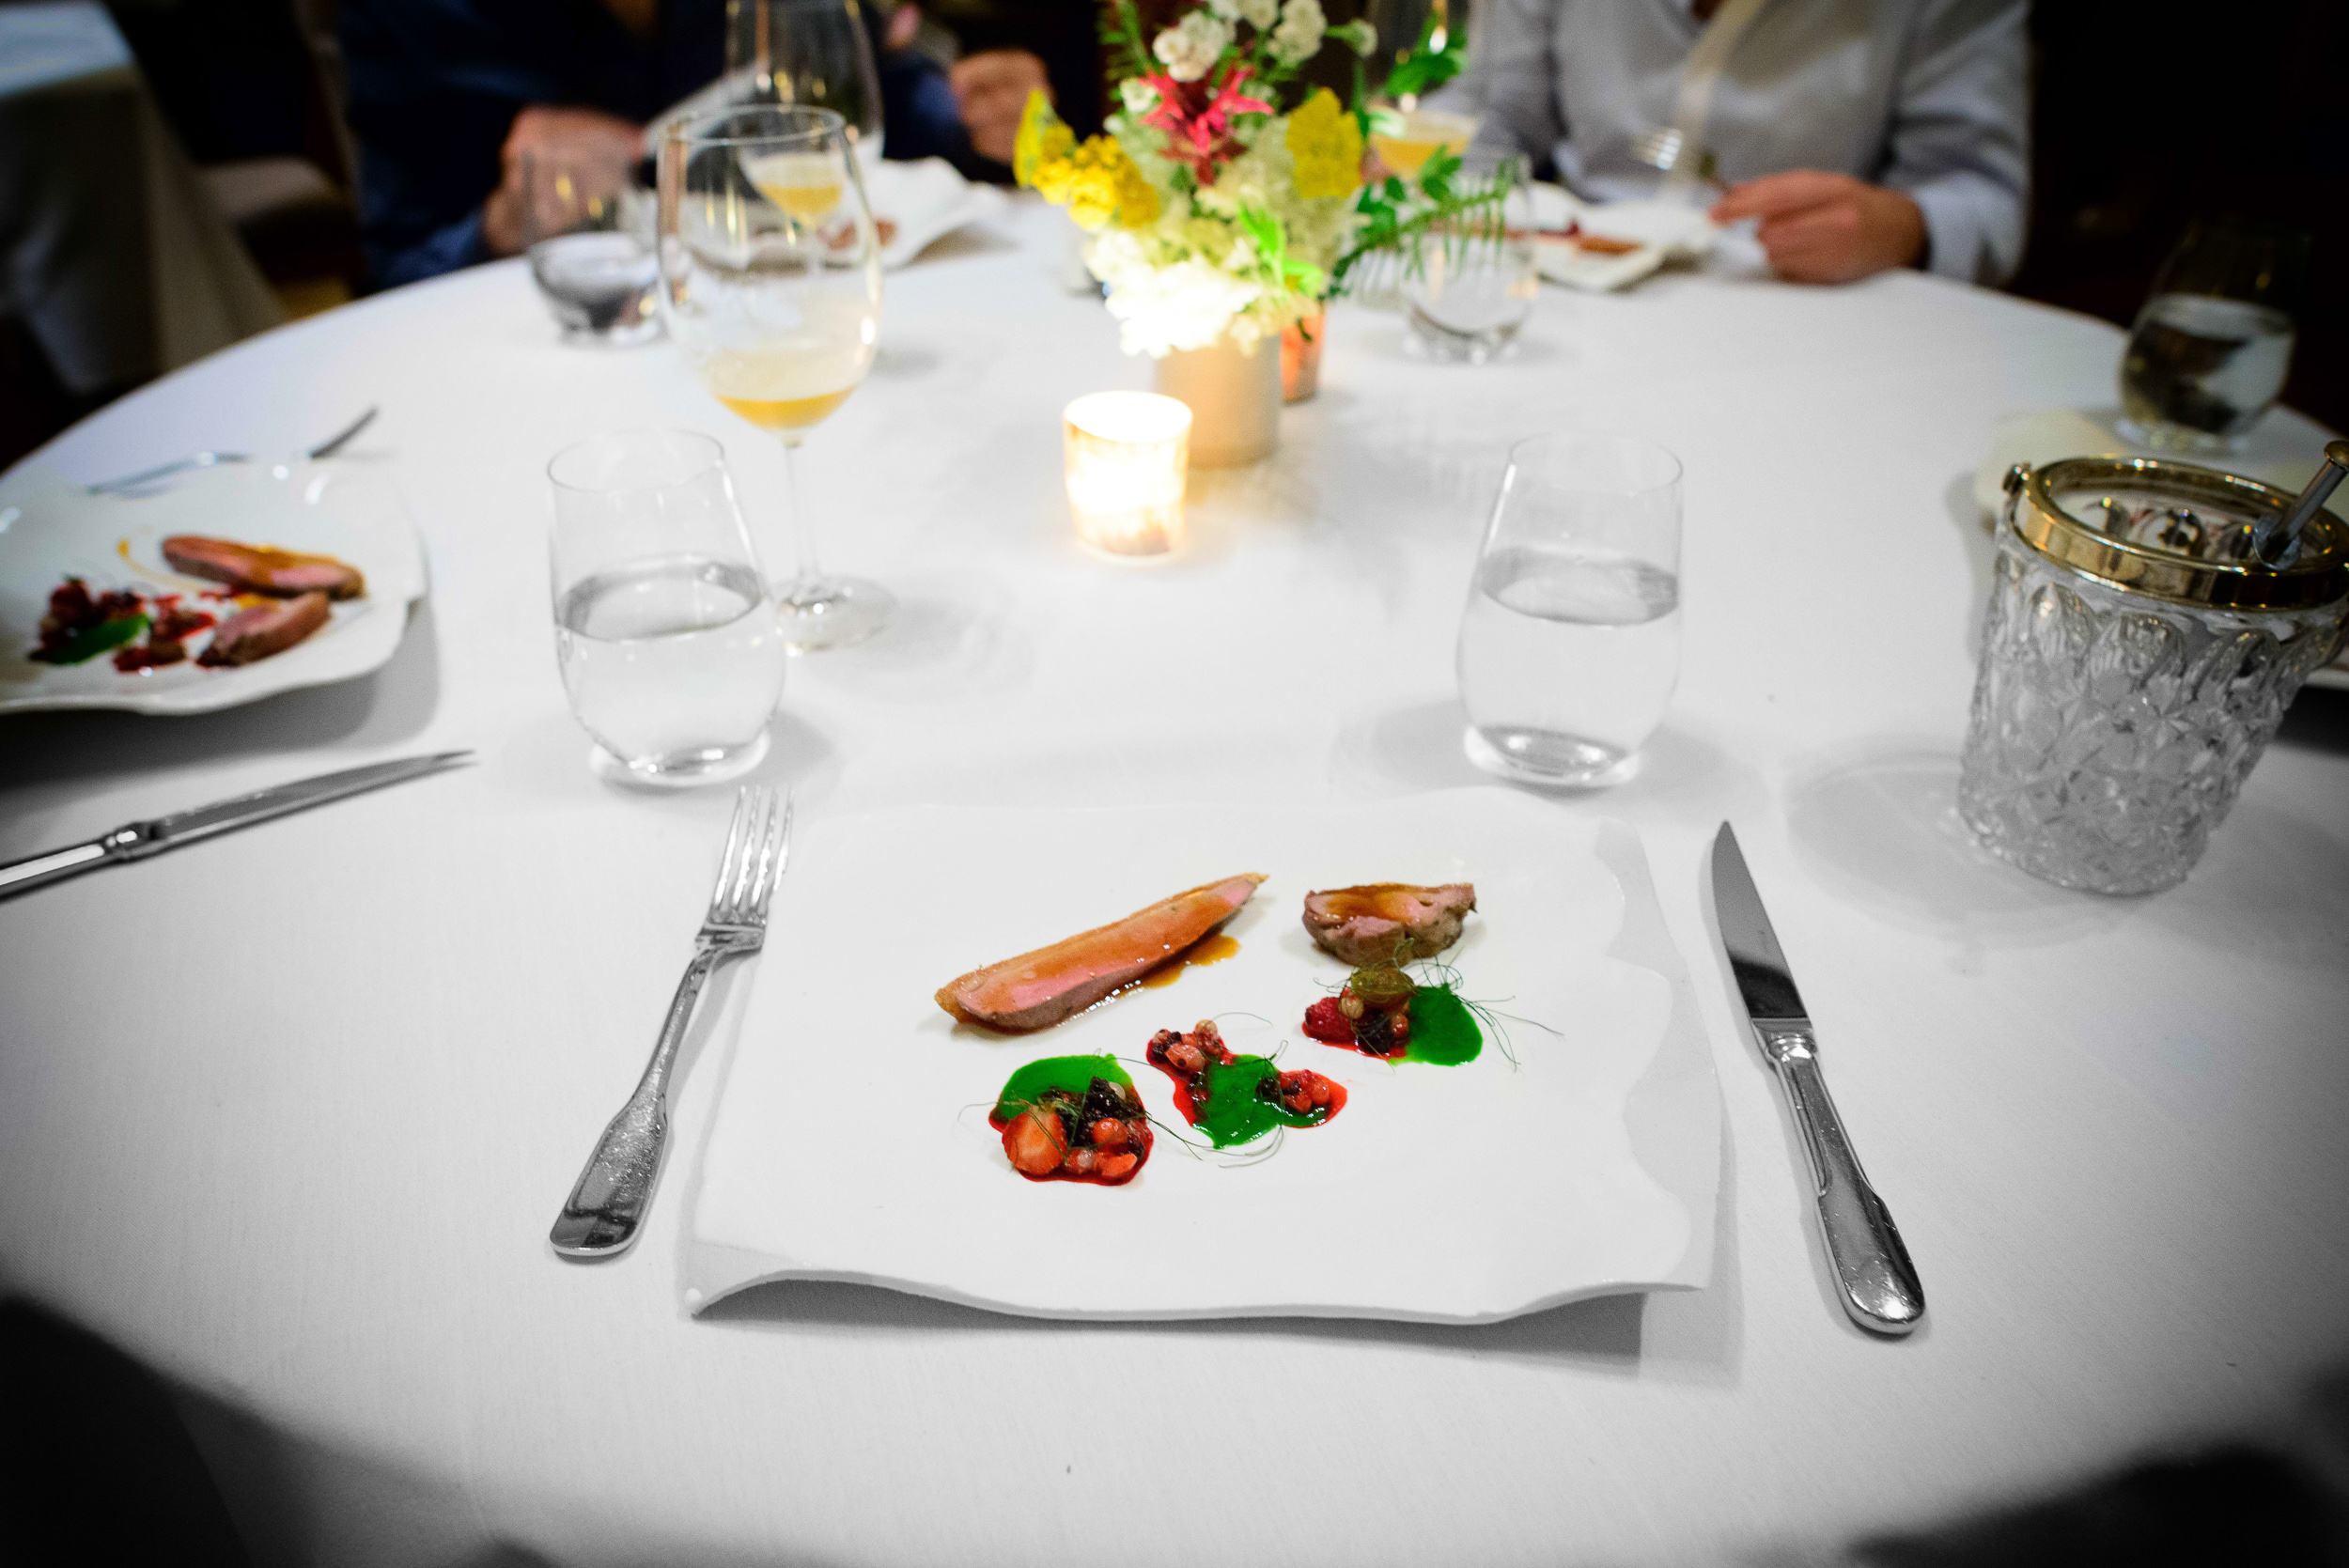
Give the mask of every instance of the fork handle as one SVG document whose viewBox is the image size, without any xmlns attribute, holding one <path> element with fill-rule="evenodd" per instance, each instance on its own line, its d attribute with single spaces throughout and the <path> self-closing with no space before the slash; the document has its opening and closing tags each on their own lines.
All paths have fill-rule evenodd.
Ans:
<svg viewBox="0 0 2349 1568">
<path fill-rule="evenodd" d="M 557 1252 L 575 1257 L 604 1257 L 623 1251 L 633 1242 L 650 1202 L 660 1170 L 668 1125 L 666 1092 L 671 1068 L 708 975 L 734 950 L 722 944 L 704 943 L 690 961 L 674 996 L 654 1053 L 634 1094 L 605 1128 L 549 1235 Z"/>
</svg>

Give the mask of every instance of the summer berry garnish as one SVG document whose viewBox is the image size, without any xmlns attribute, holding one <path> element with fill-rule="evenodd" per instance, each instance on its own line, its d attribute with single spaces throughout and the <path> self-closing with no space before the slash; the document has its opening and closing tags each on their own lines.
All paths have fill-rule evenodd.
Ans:
<svg viewBox="0 0 2349 1568">
<path fill-rule="evenodd" d="M 1314 1001 L 1306 1011 L 1302 1027 L 1308 1037 L 1330 1043 L 1352 1046 L 1356 1039 L 1354 1024 L 1342 1012 L 1338 997 L 1326 997 Z"/>
</svg>

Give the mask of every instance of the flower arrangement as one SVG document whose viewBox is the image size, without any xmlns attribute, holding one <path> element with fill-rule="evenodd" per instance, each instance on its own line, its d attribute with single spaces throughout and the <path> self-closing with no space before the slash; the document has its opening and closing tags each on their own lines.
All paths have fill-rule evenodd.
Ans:
<svg viewBox="0 0 2349 1568">
<path fill-rule="evenodd" d="M 1329 27 L 1319 0 L 1206 0 L 1145 43 L 1133 0 L 1110 0 L 1102 24 L 1120 104 L 1103 133 L 1080 144 L 1040 94 L 1031 96 L 1019 135 L 1014 174 L 1070 214 L 1088 234 L 1086 264 L 1105 286 L 1126 351 L 1153 355 L 1207 347 L 1225 335 L 1244 351 L 1316 311 L 1369 215 L 1359 209 L 1366 112 L 1358 87 L 1351 110 L 1327 88 L 1315 88 L 1284 110 L 1281 101 L 1303 66 L 1334 40 L 1365 57 L 1376 42 L 1368 23 Z"/>
</svg>

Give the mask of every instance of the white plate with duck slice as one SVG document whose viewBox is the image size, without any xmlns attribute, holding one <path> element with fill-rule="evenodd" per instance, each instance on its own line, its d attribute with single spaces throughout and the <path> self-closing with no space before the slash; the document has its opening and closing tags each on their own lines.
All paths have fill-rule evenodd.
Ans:
<svg viewBox="0 0 2349 1568">
<path fill-rule="evenodd" d="M 692 1312 L 763 1281 L 847 1281 L 1027 1315 L 1122 1319 L 1292 1315 L 1486 1323 L 1598 1295 L 1703 1285 L 1710 1276 L 1720 1111 L 1711 1055 L 1633 832 L 1512 791 L 1475 788 L 1387 803 L 1061 812 L 936 808 L 842 819 L 805 831 L 777 902 L 694 1182 L 680 1288 Z M 1306 892 L 1378 881 L 1473 882 L 1479 904 L 1448 960 L 1463 998 L 1486 1003 L 1508 1030 L 1461 1066 L 1377 1060 L 1302 1035 L 1305 1008 L 1343 984 L 1348 968 L 1314 948 L 1300 923 Z M 957 1022 L 932 998 L 955 977 L 1247 870 L 1268 877 L 1226 926 L 1237 953 L 1119 995 L 1048 1030 L 1012 1036 Z M 1158 1128 L 1151 1157 L 1125 1186 L 1027 1178 L 1014 1170 L 988 1114 L 1014 1070 L 1049 1056 L 1118 1057 Z M 1276 1146 L 1209 1152 L 1174 1109 L 1173 1082 L 1143 1059 L 1151 1034 L 1216 1017 L 1230 1048 L 1316 1071 L 1346 1087 L 1346 1107 L 1322 1126 L 1287 1129 Z"/>
<path fill-rule="evenodd" d="M 388 662 L 405 632 L 411 605 L 425 595 L 427 581 L 421 543 L 399 492 L 381 475 L 336 462 L 232 465 L 198 472 L 163 493 L 139 499 L 90 494 L 78 489 L 12 487 L 0 496 L 0 711 L 114 707 L 149 714 L 193 714 L 238 706 L 298 688 L 333 683 L 370 673 Z M 81 578 L 94 594 L 127 588 L 148 597 L 179 594 L 187 605 L 225 618 L 237 605 L 203 595 L 221 591 L 224 584 L 180 575 L 162 557 L 161 541 L 174 535 L 194 535 L 334 557 L 364 574 L 364 594 L 331 604 L 329 621 L 294 645 L 252 663 L 210 668 L 194 659 L 137 672 L 118 671 L 107 653 L 64 666 L 32 660 L 52 594 L 70 577 Z M 187 645 L 194 655 L 208 633 L 198 633 Z"/>
</svg>

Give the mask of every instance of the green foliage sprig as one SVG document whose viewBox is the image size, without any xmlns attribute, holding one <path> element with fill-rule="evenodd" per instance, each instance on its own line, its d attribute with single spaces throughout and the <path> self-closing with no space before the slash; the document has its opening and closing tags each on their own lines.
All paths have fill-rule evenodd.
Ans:
<svg viewBox="0 0 2349 1568">
<path fill-rule="evenodd" d="M 1332 297 L 1346 293 L 1350 273 L 1365 258 L 1382 253 L 1407 253 L 1413 272 L 1420 266 L 1421 243 L 1429 233 L 1439 235 L 1449 251 L 1501 237 L 1505 199 L 1521 180 L 1519 163 L 1510 159 L 1483 179 L 1461 179 L 1459 157 L 1445 147 L 1431 155 L 1414 184 L 1394 176 L 1359 192 L 1355 208 L 1364 220 L 1353 244 L 1330 272 Z"/>
</svg>

